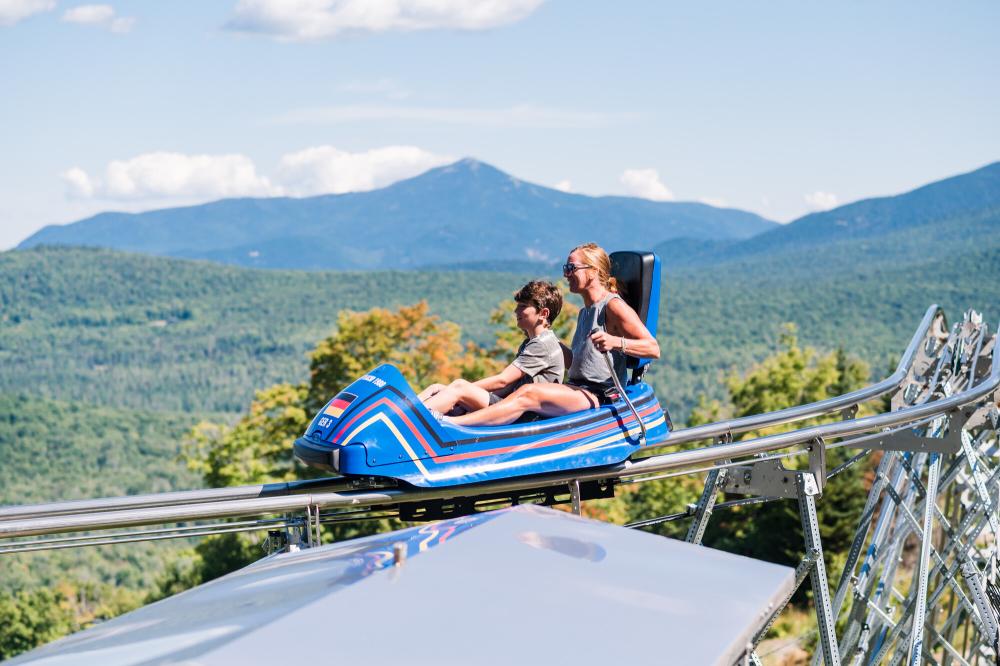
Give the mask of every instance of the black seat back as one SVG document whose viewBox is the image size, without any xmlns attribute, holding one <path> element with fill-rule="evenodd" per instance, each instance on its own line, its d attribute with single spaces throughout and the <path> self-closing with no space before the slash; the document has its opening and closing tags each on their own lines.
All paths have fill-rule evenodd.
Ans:
<svg viewBox="0 0 1000 666">
<path fill-rule="evenodd" d="M 616 279 L 620 294 L 639 316 L 651 334 L 656 337 L 659 310 L 661 279 L 661 265 L 660 258 L 652 252 L 629 251 L 617 251 L 610 254 L 613 275 Z M 640 359 L 629 356 L 627 360 L 627 367 L 631 369 L 644 369 L 649 363 L 650 359 Z"/>
</svg>

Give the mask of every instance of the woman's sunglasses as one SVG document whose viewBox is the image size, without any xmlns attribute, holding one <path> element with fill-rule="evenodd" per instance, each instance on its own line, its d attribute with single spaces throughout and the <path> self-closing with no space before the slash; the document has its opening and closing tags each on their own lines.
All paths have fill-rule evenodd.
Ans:
<svg viewBox="0 0 1000 666">
<path fill-rule="evenodd" d="M 567 276 L 572 274 L 578 270 L 586 268 L 593 268 L 589 265 L 583 264 L 578 265 L 573 263 L 565 263 L 562 267 L 563 274 Z"/>
</svg>

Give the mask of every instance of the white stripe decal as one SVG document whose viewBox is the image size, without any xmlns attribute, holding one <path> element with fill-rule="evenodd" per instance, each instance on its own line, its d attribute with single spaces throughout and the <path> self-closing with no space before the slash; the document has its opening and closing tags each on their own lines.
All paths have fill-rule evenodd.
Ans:
<svg viewBox="0 0 1000 666">
<path fill-rule="evenodd" d="M 608 443 L 621 439 L 623 435 L 619 433 L 595 441 L 590 443 L 535 457 L 527 461 L 523 459 L 488 464 L 475 467 L 461 467 L 448 471 L 430 474 L 404 437 L 384 412 L 380 411 L 375 415 L 369 418 L 340 440 L 348 442 L 357 434 L 376 422 L 384 423 L 397 440 L 426 479 L 432 481 L 450 479 L 471 474 L 477 474 L 524 465 L 528 462 L 532 463 L 549 461 L 588 451 Z M 647 429 L 657 427 L 665 421 L 662 415 L 655 420 L 646 424 Z M 639 428 L 637 423 L 634 428 L 630 428 L 627 434 L 632 435 L 639 432 Z"/>
<path fill-rule="evenodd" d="M 614 435 L 586 444 L 543 455 L 533 457 L 529 460 L 522 459 L 488 464 L 475 467 L 461 467 L 452 470 L 434 474 L 429 473 L 425 475 L 428 480 L 433 481 L 448 479 L 471 474 L 483 473 L 520 466 L 529 463 L 542 462 L 566 457 L 588 451 L 608 443 L 622 439 L 623 434 L 618 433 Z M 657 419 L 646 424 L 647 428 L 653 428 L 665 422 L 662 416 Z M 641 429 L 637 426 L 627 432 L 630 435 L 638 433 Z"/>
<path fill-rule="evenodd" d="M 416 455 L 408 443 L 392 422 L 386 416 L 384 412 L 379 411 L 377 414 L 371 417 L 358 426 L 345 437 L 340 440 L 349 442 L 354 436 L 372 424 L 379 421 L 383 422 L 396 438 L 410 457 L 410 459 L 418 468 L 425 477 L 428 476 L 428 471 L 421 461 Z"/>
</svg>

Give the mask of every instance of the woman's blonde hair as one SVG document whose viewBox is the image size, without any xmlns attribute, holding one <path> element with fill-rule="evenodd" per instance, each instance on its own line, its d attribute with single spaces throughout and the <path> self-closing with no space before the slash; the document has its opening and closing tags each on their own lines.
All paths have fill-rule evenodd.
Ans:
<svg viewBox="0 0 1000 666">
<path fill-rule="evenodd" d="M 611 261 L 606 251 L 595 243 L 585 243 L 574 248 L 571 252 L 577 252 L 583 255 L 586 263 L 598 271 L 598 278 L 601 284 L 607 289 L 612 292 L 618 293 L 618 287 L 616 279 L 611 274 Z"/>
</svg>

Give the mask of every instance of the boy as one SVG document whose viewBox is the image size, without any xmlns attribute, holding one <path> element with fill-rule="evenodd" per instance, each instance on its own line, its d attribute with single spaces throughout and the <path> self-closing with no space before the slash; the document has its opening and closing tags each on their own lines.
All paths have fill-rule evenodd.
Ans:
<svg viewBox="0 0 1000 666">
<path fill-rule="evenodd" d="M 473 383 L 459 378 L 448 385 L 436 384 L 429 386 L 418 396 L 433 413 L 445 414 L 461 406 L 467 412 L 475 411 L 500 401 L 523 384 L 543 382 L 561 383 L 565 368 L 564 349 L 550 327 L 562 308 L 562 297 L 557 287 L 547 281 L 531 281 L 515 293 L 517 325 L 528 337 L 521 345 L 513 362 L 499 374 L 481 379 Z"/>
</svg>

